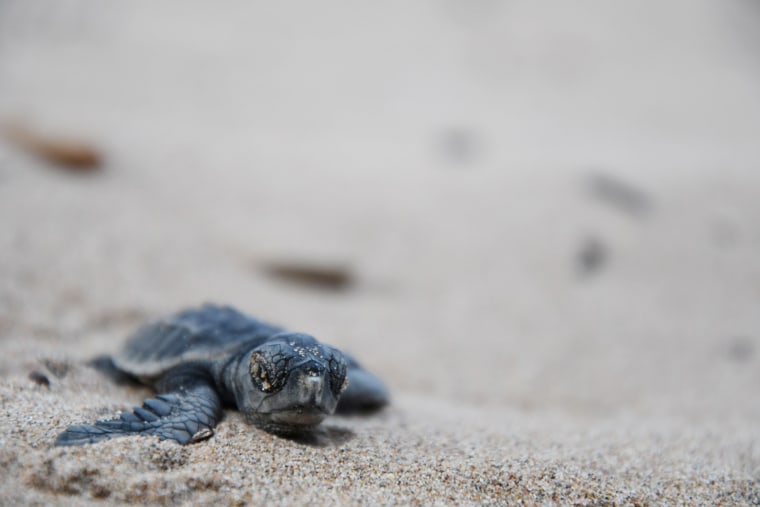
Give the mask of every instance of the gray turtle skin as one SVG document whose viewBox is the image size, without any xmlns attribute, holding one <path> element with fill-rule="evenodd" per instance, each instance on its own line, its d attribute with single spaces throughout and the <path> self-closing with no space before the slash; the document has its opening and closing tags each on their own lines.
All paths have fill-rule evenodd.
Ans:
<svg viewBox="0 0 760 507">
<path fill-rule="evenodd" d="M 222 417 L 224 406 L 236 407 L 250 424 L 275 434 L 289 435 L 309 432 L 332 413 L 370 412 L 381 408 L 389 402 L 388 391 L 380 379 L 361 367 L 352 357 L 303 333 L 293 333 L 255 319 L 227 306 L 206 305 L 200 308 L 187 310 L 139 329 L 114 357 L 96 359 L 95 364 L 117 378 L 137 380 L 153 387 L 158 394 L 132 411 L 123 413 L 116 419 L 69 427 L 56 439 L 55 446 L 79 445 L 127 435 L 151 435 L 185 444 L 208 438 Z"/>
</svg>

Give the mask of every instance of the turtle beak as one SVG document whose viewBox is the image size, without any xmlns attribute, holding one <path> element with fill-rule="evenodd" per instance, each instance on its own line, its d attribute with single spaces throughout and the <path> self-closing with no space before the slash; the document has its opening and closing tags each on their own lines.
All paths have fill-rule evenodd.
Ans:
<svg viewBox="0 0 760 507">
<path fill-rule="evenodd" d="M 310 406 L 321 406 L 325 397 L 326 383 L 324 368 L 312 360 L 294 369 L 291 373 L 288 380 L 288 385 L 292 386 L 292 393 L 297 401 L 297 405 Z"/>
<path fill-rule="evenodd" d="M 324 366 L 312 360 L 299 365 L 290 372 L 285 388 L 290 405 L 280 413 L 293 412 L 295 419 L 300 419 L 299 414 L 322 414 L 322 417 L 333 413 L 338 401 L 330 389 L 326 371 Z"/>
</svg>

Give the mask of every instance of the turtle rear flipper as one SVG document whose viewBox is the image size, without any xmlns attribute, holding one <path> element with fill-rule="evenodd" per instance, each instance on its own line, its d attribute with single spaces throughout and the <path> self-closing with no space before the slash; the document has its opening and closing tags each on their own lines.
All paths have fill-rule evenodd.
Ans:
<svg viewBox="0 0 760 507">
<path fill-rule="evenodd" d="M 222 417 L 222 402 L 212 384 L 202 376 L 178 375 L 168 372 L 162 393 L 153 398 L 145 400 L 142 407 L 135 407 L 134 412 L 123 412 L 118 419 L 98 421 L 93 424 L 71 426 L 54 441 L 56 446 L 79 445 L 101 441 L 106 439 L 132 435 L 156 435 L 162 440 L 173 440 L 183 445 L 205 439 L 213 435 L 213 428 Z"/>
<path fill-rule="evenodd" d="M 116 366 L 112 357 L 108 355 L 100 355 L 87 362 L 87 365 L 92 367 L 104 375 L 105 375 L 118 385 L 139 385 L 140 381 L 132 375 L 120 369 Z"/>
</svg>

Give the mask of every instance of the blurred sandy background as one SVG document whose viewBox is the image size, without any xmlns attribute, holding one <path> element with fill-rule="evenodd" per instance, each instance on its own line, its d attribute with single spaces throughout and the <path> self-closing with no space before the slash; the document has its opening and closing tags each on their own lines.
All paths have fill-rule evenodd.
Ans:
<svg viewBox="0 0 760 507">
<path fill-rule="evenodd" d="M 352 3 L 0 1 L 0 123 L 27 126 L 39 135 L 83 140 L 103 155 L 102 167 L 83 175 L 40 159 L 7 140 L 0 143 L 0 356 L 0 494 L 10 503 L 136 502 L 486 504 L 760 504 L 760 7 L 752 1 L 590 2 L 584 4 L 478 1 Z M 351 435 L 320 448 L 283 440 L 250 428 L 231 412 L 210 441 L 186 448 L 134 437 L 78 449 L 52 449 L 53 438 L 67 425 L 109 415 L 139 402 L 147 392 L 114 387 L 80 363 L 95 354 L 113 351 L 137 325 L 204 300 L 225 303 L 348 349 L 388 382 L 394 406 L 374 419 L 335 419 L 326 426 Z M 329 288 L 272 274 L 271 265 L 328 267 L 346 279 Z M 32 370 L 46 375 L 49 387 L 29 380 Z"/>
</svg>

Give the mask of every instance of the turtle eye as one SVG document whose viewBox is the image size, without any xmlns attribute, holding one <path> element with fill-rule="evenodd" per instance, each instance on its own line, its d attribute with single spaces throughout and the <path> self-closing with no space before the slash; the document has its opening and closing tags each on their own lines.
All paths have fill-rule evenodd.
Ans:
<svg viewBox="0 0 760 507">
<path fill-rule="evenodd" d="M 253 382 L 258 389 L 265 393 L 272 393 L 280 390 L 284 386 L 286 377 L 287 367 L 287 360 L 279 354 L 270 354 L 265 351 L 256 351 L 251 356 L 249 371 Z"/>
<path fill-rule="evenodd" d="M 349 383 L 347 375 L 347 366 L 342 354 L 331 354 L 328 360 L 331 389 L 336 396 L 341 394 L 347 388 Z"/>
</svg>

